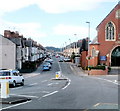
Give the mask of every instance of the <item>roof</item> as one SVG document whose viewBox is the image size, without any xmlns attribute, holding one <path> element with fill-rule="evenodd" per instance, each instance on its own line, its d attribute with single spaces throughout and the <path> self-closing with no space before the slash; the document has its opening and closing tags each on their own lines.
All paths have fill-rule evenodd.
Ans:
<svg viewBox="0 0 120 111">
<path fill-rule="evenodd" d="M 90 44 L 99 44 L 97 35 Z"/>
<path fill-rule="evenodd" d="M 101 22 L 96 28 L 97 29 L 104 20 L 109 16 L 118 5 L 120 5 L 120 0 L 118 3 L 110 12 Z"/>
</svg>

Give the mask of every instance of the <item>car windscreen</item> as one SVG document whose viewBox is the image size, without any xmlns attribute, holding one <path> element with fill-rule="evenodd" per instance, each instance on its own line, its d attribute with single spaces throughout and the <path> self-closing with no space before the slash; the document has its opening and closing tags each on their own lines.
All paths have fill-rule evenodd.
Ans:
<svg viewBox="0 0 120 111">
<path fill-rule="evenodd" d="M 0 72 L 0 76 L 10 76 L 10 72 Z"/>
</svg>

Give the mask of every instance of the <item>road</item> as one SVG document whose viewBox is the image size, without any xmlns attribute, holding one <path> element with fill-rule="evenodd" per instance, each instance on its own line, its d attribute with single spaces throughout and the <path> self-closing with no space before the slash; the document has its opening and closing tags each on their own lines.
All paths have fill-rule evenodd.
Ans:
<svg viewBox="0 0 120 111">
<path fill-rule="evenodd" d="M 21 109 L 21 111 L 24 109 L 87 109 L 85 110 L 92 109 L 117 109 L 118 107 L 118 85 L 116 81 L 117 79 L 117 75 L 107 76 L 87 76 L 89 75 L 83 73 L 80 69 L 75 69 L 74 65 L 70 63 L 62 62 L 58 62 L 58 59 L 54 58 L 54 62 L 50 71 L 42 71 L 41 66 L 42 68 L 42 64 L 35 72 L 28 74 L 24 74 L 25 81 L 25 85 L 23 86 L 18 86 L 14 88 L 10 88 L 10 96 L 24 96 L 32 99 L 31 100 L 31 101 L 24 102 L 22 103 L 9 105 L 7 104 L 3 104 L 2 107 L 4 110 L 17 109 Z M 55 79 L 55 72 L 58 72 L 56 71 L 61 71 L 64 76 L 65 79 L 66 77 L 66 80 L 53 80 L 54 77 Z"/>
</svg>

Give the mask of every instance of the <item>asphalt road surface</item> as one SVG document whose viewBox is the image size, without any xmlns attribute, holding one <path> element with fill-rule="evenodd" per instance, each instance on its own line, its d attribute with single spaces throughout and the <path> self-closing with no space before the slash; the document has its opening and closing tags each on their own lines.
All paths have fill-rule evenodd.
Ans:
<svg viewBox="0 0 120 111">
<path fill-rule="evenodd" d="M 42 64 L 35 72 L 27 74 L 24 74 L 25 81 L 25 85 L 23 86 L 18 86 L 14 88 L 10 88 L 10 96 L 22 96 L 26 97 L 31 98 L 31 100 L 26 102 L 15 104 L 3 104 L 2 107 L 3 110 L 12 110 L 19 109 L 19 111 L 23 111 L 23 109 L 83 109 L 87 111 L 90 109 L 118 109 L 118 86 L 119 86 L 117 82 L 117 75 L 107 76 L 89 76 L 78 69 L 75 69 L 74 65 L 70 63 L 64 62 L 58 62 L 58 58 L 53 58 L 54 62 L 50 71 L 42 71 Z M 56 72 L 60 70 L 63 76 L 64 80 L 53 80 L 54 77 L 55 79 L 55 72 Z"/>
</svg>

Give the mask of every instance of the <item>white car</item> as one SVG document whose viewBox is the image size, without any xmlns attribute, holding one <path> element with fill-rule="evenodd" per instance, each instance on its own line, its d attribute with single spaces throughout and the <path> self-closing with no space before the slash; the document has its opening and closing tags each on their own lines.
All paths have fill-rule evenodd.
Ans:
<svg viewBox="0 0 120 111">
<path fill-rule="evenodd" d="M 24 80 L 23 76 L 18 72 L 20 71 L 14 70 L 0 70 L 0 81 L 5 80 L 5 79 L 8 80 L 9 84 L 13 86 L 14 87 L 18 84 L 24 85 Z"/>
</svg>

